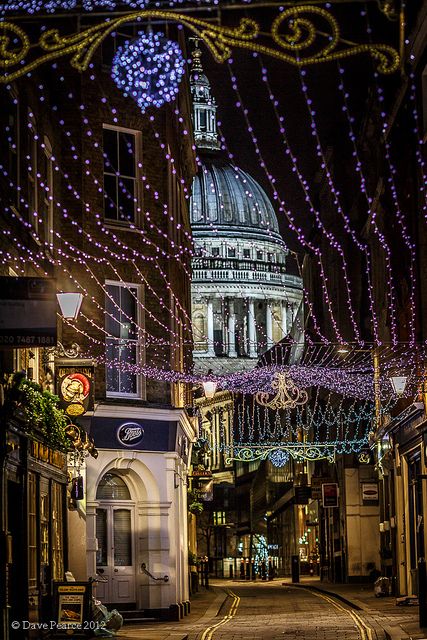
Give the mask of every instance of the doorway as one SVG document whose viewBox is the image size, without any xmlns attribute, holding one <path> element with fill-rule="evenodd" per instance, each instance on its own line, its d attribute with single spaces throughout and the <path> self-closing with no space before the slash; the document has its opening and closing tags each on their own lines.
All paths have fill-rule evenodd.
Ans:
<svg viewBox="0 0 427 640">
<path fill-rule="evenodd" d="M 129 605 L 136 602 L 135 593 L 135 579 L 136 573 L 134 539 L 134 508 L 128 487 L 121 477 L 112 473 L 106 473 L 100 481 L 96 495 L 99 505 L 96 511 L 96 527 L 97 549 L 96 555 L 97 573 L 106 581 L 97 583 L 97 597 L 104 603 L 119 605 Z"/>
</svg>

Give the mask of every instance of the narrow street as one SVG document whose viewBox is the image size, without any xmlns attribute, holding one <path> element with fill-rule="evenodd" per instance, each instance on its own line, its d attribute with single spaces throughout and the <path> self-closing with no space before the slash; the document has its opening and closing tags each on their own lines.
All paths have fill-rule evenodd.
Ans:
<svg viewBox="0 0 427 640">
<path fill-rule="evenodd" d="M 122 629 L 119 636 L 131 640 L 142 638 L 152 640 L 161 638 L 199 640 L 278 640 L 282 639 L 315 640 L 352 640 L 373 638 L 372 629 L 366 623 L 362 614 L 353 610 L 338 600 L 327 595 L 288 585 L 283 585 L 281 581 L 256 584 L 224 581 L 216 583 L 216 591 L 228 595 L 225 601 L 223 596 L 217 596 L 215 600 L 217 607 L 211 606 L 205 614 L 192 623 L 191 617 L 174 624 L 127 626 Z"/>
</svg>

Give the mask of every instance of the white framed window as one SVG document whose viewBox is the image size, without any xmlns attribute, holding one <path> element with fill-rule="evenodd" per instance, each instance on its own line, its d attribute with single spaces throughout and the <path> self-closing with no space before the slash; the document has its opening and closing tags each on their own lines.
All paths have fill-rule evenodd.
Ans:
<svg viewBox="0 0 427 640">
<path fill-rule="evenodd" d="M 139 303 L 142 297 L 141 286 L 129 283 L 106 281 L 106 313 L 105 320 L 107 336 L 106 341 L 106 397 L 141 397 L 142 391 L 141 377 L 137 370 L 143 360 L 143 356 L 141 344 L 141 325 L 143 320 Z"/>
<path fill-rule="evenodd" d="M 243 251 L 243 258 L 248 259 L 252 258 L 251 257 L 251 250 L 247 248 L 244 248 Z"/>
<path fill-rule="evenodd" d="M 141 132 L 103 124 L 104 189 L 104 217 L 106 221 L 124 224 L 130 224 L 137 223 L 137 213 L 140 196 L 138 168 L 140 151 Z"/>
</svg>

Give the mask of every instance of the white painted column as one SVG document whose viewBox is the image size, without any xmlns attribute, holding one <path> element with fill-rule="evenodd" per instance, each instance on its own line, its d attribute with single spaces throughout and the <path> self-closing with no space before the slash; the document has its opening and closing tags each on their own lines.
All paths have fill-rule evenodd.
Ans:
<svg viewBox="0 0 427 640">
<path fill-rule="evenodd" d="M 284 338 L 287 334 L 287 306 L 285 302 L 282 302 L 281 313 L 281 324 L 282 338 Z"/>
<path fill-rule="evenodd" d="M 256 331 L 255 320 L 254 299 L 248 299 L 248 327 L 249 349 L 249 357 L 253 358 L 257 357 Z"/>
<path fill-rule="evenodd" d="M 214 324 L 213 303 L 213 299 L 209 298 L 207 301 L 207 328 L 208 350 L 207 348 L 208 355 L 213 356 L 215 355 L 214 348 Z"/>
<path fill-rule="evenodd" d="M 272 307 L 272 302 L 268 300 L 266 308 L 266 323 L 267 345 L 267 349 L 269 349 L 274 345 L 273 338 L 273 326 Z"/>
<path fill-rule="evenodd" d="M 234 306 L 234 302 L 231 298 L 228 303 L 228 357 L 237 357 L 237 353 L 235 347 L 235 323 L 236 323 Z"/>
</svg>

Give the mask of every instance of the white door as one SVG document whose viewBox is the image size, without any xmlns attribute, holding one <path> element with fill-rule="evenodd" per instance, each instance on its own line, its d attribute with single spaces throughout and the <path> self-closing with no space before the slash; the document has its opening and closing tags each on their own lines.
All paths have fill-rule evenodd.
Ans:
<svg viewBox="0 0 427 640">
<path fill-rule="evenodd" d="M 105 603 L 113 603 L 119 605 L 125 603 L 132 603 L 136 601 L 135 594 L 135 571 L 133 541 L 133 523 L 134 515 L 132 506 L 126 506 L 101 503 L 96 513 L 96 532 L 98 545 L 97 556 L 97 573 L 107 581 L 97 583 L 96 598 Z"/>
</svg>

